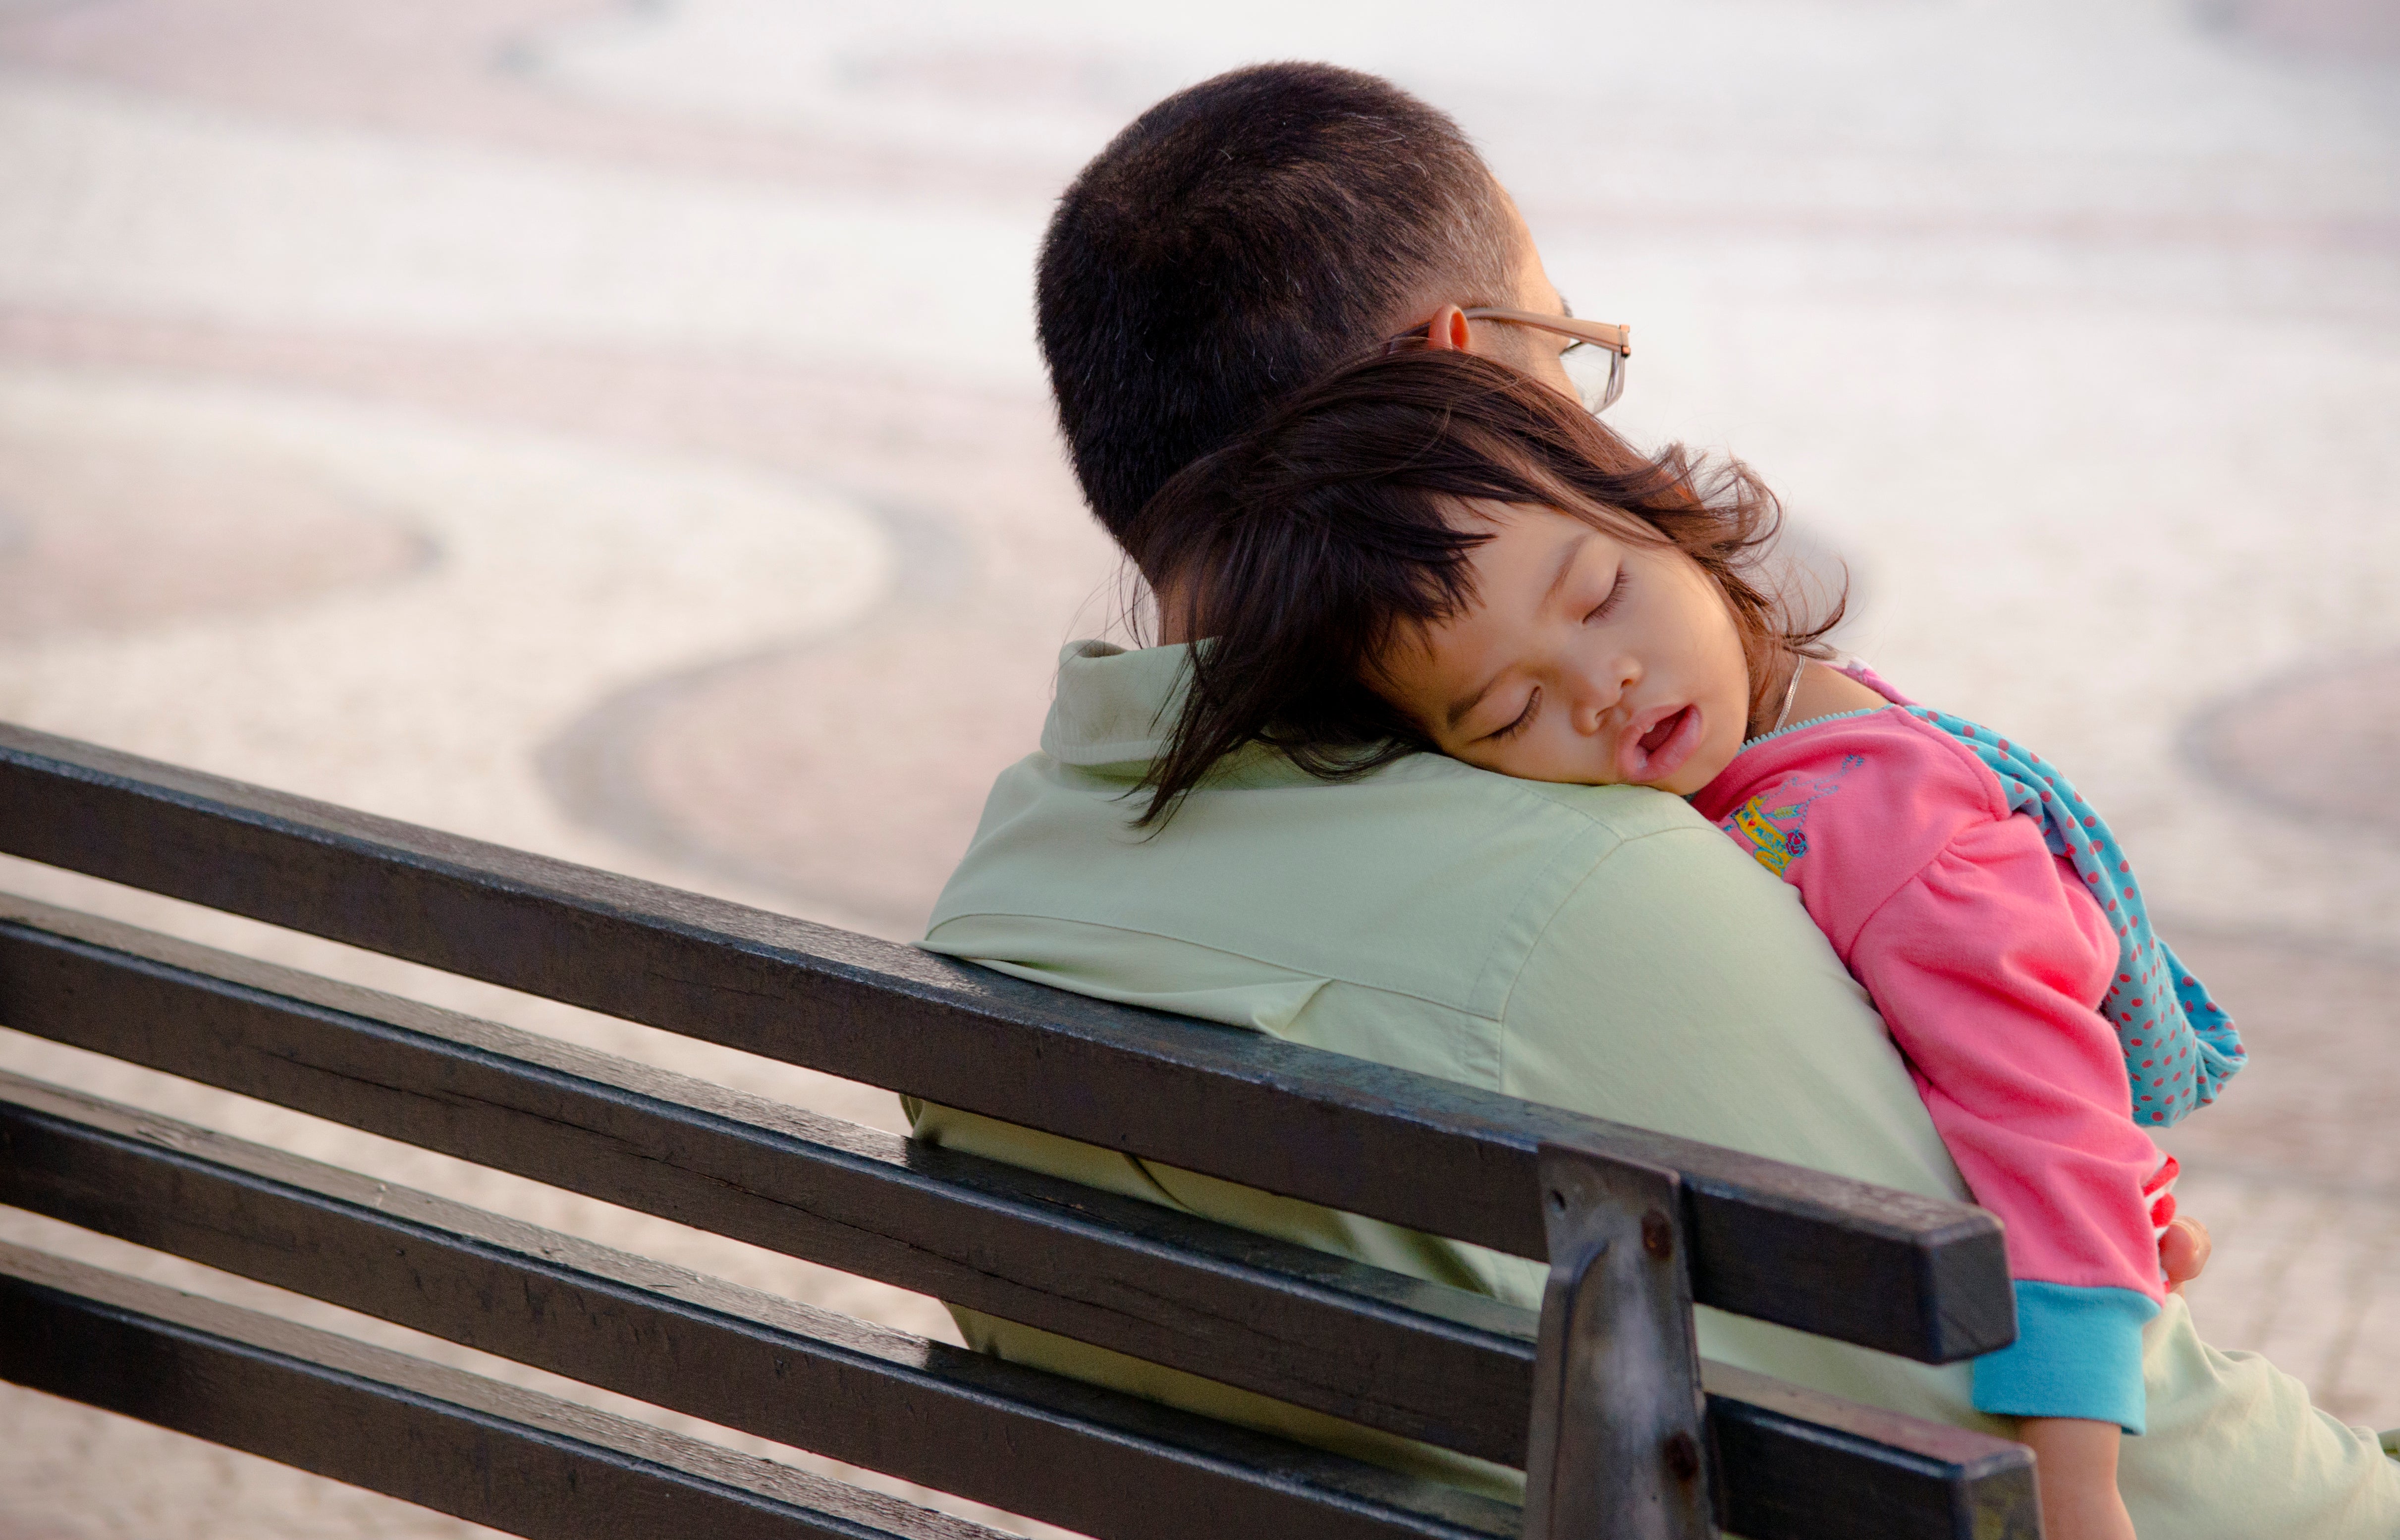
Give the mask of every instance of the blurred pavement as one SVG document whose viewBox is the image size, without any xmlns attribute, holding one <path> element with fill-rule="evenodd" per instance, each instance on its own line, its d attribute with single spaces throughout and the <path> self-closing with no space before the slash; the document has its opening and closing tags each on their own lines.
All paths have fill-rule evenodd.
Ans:
<svg viewBox="0 0 2400 1540">
<path fill-rule="evenodd" d="M 2346 1420 L 2400 1424 L 2400 18 L 2375 0 L 1694 0 L 1684 5 L 1222 4 L 1174 13 L 1069 0 L 841 7 L 788 0 L 0 0 L 0 718 L 895 937 L 913 935 L 998 770 L 1033 746 L 1057 645 L 1111 623 L 1118 575 L 1059 461 L 1031 339 L 1029 266 L 1050 198 L 1124 120 L 1175 86 L 1257 58 L 1321 57 L 1387 73 L 1458 115 L 1514 189 L 1577 310 L 1636 327 L 1620 429 L 1739 453 L 1785 496 L 1808 539 L 1851 563 L 1861 601 L 1842 637 L 1908 690 L 2039 744 L 2118 825 L 2166 932 L 2244 1023 L 2255 1066 L 2171 1139 L 2220 1247 L 2193 1305 L 2213 1342 L 2267 1351 Z M 45 1397 L 0 1389 L 0 1537 L 460 1535 L 467 1526 Z M 0 1031 L 0 1063 L 927 1333 L 949 1329 L 930 1302 Z M 453 1004 L 890 1127 L 883 1094 L 4 861 L 0 884 Z M 0 1232 L 243 1301 L 272 1292 L 0 1212 Z M 489 1362 L 319 1307 L 307 1317 L 491 1370 Z"/>
</svg>

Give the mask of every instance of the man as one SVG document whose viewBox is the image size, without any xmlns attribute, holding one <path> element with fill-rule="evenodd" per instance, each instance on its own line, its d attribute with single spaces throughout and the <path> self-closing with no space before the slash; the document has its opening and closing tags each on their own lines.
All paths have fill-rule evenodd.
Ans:
<svg viewBox="0 0 2400 1540">
<path fill-rule="evenodd" d="M 937 905 L 926 946 L 1068 989 L 1163 1008 L 1930 1195 L 1968 1196 L 1877 1017 L 1791 894 L 1677 798 L 1643 789 L 1517 782 L 1425 755 L 1335 784 L 1261 754 L 1193 794 L 1154 836 L 1130 831 L 1136 789 L 1170 718 L 1187 636 L 1147 649 L 1070 647 L 1040 752 L 1001 777 L 973 846 Z M 1404 332 L 1490 354 L 1570 390 L 1558 332 L 1466 314 L 1485 307 L 1564 315 L 1524 223 L 1453 123 L 1385 82 L 1324 65 L 1237 70 L 1161 102 L 1094 159 L 1062 198 L 1039 263 L 1040 331 L 1070 456 L 1096 514 L 1118 533 L 1173 472 L 1235 435 L 1280 395 Z M 2203 1348 L 2176 1298 L 2145 1336 L 2150 1432 L 2126 1442 L 2119 1482 L 2144 1533 L 2187 1536 L 2400 1534 L 2400 1472 L 2368 1438 L 2311 1413 L 2296 1381 Z M 911 1106 L 919 1136 L 1530 1305 L 1542 1285 L 1535 1265 L 940 1108 Z M 1510 1491 L 1514 1475 L 1140 1362 L 961 1312 L 969 1341 L 1003 1355 L 1488 1490 Z M 1698 1333 L 1708 1356 L 1919 1416 L 2011 1432 L 1971 1409 L 1966 1367 L 1927 1368 L 1704 1309 Z M 1190 574 L 1144 574 L 1167 593 Z"/>
</svg>

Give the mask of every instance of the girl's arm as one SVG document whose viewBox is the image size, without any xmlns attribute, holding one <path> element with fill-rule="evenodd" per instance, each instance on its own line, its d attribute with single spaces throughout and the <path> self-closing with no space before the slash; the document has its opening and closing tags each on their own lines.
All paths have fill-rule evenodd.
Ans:
<svg viewBox="0 0 2400 1540">
<path fill-rule="evenodd" d="M 2167 1218 L 2159 1181 L 2173 1169 L 2131 1118 L 2126 1069 L 2114 1031 L 2094 1009 L 2114 974 L 2118 939 L 2095 905 L 2067 885 L 2033 821 L 2016 815 L 1969 821 L 1859 929 L 1848 961 L 1913 1065 L 1937 1129 L 1978 1201 L 2003 1219 L 2018 1308 L 2019 1342 L 1975 1363 L 1974 1404 L 1990 1413 L 2108 1422 L 2137 1434 L 2145 1424 L 2140 1332 L 2163 1299 L 2156 1221 Z"/>
<path fill-rule="evenodd" d="M 2038 1491 L 2046 1540 L 2134 1540 L 2135 1532 L 2116 1483 L 2120 1431 L 2115 1424 L 2073 1419 L 2025 1419 L 2020 1425 L 2020 1437 L 2035 1452 Z"/>
</svg>

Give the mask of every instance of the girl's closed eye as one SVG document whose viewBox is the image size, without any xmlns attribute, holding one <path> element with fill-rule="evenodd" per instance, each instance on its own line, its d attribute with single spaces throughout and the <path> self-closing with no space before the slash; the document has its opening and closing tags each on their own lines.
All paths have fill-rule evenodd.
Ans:
<svg viewBox="0 0 2400 1540">
<path fill-rule="evenodd" d="M 1620 566 L 1607 593 L 1599 604 L 1585 616 L 1586 624 L 1604 620 L 1616 609 L 1630 585 L 1630 568 Z"/>
<path fill-rule="evenodd" d="M 1484 742 L 1494 743 L 1505 743 L 1520 735 L 1531 725 L 1538 711 L 1542 698 L 1542 690 L 1537 687 L 1530 693 L 1526 705 L 1515 719 L 1505 726 L 1486 735 Z"/>
</svg>

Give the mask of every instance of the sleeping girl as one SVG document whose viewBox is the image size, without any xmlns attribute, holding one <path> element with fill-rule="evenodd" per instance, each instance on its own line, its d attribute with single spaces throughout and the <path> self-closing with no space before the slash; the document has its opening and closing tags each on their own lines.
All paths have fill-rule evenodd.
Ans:
<svg viewBox="0 0 2400 1540">
<path fill-rule="evenodd" d="M 2114 1479 L 2119 1437 L 2144 1429 L 2141 1332 L 2170 1286 L 2161 1253 L 2187 1276 L 2205 1235 L 2174 1215 L 2175 1164 L 2148 1135 L 2209 1102 L 2243 1060 L 2233 1025 L 2151 929 L 2131 866 L 2107 825 L 2054 766 L 2024 743 L 1907 697 L 1823 644 L 1840 608 L 1805 616 L 1764 580 L 1759 558 L 1778 518 L 1773 497 L 1739 464 L 1710 468 L 1675 450 L 1645 457 L 1557 392 L 1503 365 L 1462 352 L 1408 351 L 1363 362 L 1287 402 L 1249 435 L 1185 470 L 1150 505 L 1129 544 L 1144 571 L 1220 574 L 1220 581 L 1169 597 L 1203 644 L 1168 753 L 1154 763 L 1143 823 L 1155 825 L 1226 753 L 1263 741 L 1321 776 L 1355 775 L 1411 752 L 1436 751 L 1499 774 L 1558 783 L 1647 785 L 1683 797 L 1793 891 L 1882 1014 L 1943 1139 L 1979 1203 L 2003 1219 L 2020 1329 L 2016 1343 L 1974 1363 L 1974 1404 L 2025 1421 L 2053 1537 L 2132 1537 Z"/>
</svg>

